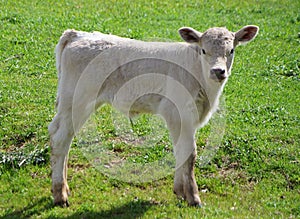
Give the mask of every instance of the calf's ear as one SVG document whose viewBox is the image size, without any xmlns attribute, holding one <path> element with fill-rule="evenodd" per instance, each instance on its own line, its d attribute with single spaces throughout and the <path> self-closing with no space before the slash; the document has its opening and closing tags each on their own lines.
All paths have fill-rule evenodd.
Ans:
<svg viewBox="0 0 300 219">
<path fill-rule="evenodd" d="M 257 35 L 259 30 L 259 26 L 249 25 L 244 27 L 235 33 L 235 44 L 236 46 L 241 44 L 245 44 L 249 42 L 254 39 Z"/>
<path fill-rule="evenodd" d="M 199 43 L 202 35 L 203 34 L 199 32 L 192 28 L 188 27 L 183 27 L 178 30 L 178 31 L 180 35 L 183 40 L 189 43 Z"/>
</svg>

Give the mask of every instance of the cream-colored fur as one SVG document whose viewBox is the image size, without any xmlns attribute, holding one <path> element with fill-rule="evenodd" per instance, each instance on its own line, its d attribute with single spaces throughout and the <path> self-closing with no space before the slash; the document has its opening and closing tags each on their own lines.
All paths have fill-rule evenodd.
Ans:
<svg viewBox="0 0 300 219">
<path fill-rule="evenodd" d="M 182 28 L 178 31 L 186 43 L 169 43 L 145 42 L 108 35 L 97 32 L 89 33 L 72 30 L 67 30 L 62 36 L 56 48 L 56 56 L 58 76 L 57 113 L 49 127 L 51 142 L 52 188 L 55 204 L 68 205 L 67 160 L 70 144 L 73 137 L 93 111 L 105 103 L 109 103 L 130 117 L 140 113 L 153 113 L 162 115 L 166 122 L 174 144 L 174 153 L 176 160 L 176 166 L 174 184 L 174 192 L 187 200 L 190 205 L 201 205 L 194 173 L 194 165 L 196 157 L 196 145 L 194 137 L 196 129 L 205 125 L 217 108 L 219 98 L 230 73 L 233 60 L 233 50 L 238 45 L 252 40 L 258 32 L 258 26 L 246 26 L 236 33 L 231 32 L 224 28 L 211 28 L 203 34 L 191 28 Z"/>
</svg>

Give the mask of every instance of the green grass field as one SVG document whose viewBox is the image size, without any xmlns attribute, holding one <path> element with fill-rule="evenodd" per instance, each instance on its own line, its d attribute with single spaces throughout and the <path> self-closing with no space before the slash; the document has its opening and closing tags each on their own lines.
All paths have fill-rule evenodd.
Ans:
<svg viewBox="0 0 300 219">
<path fill-rule="evenodd" d="M 300 218 L 300 32 L 300 2 L 293 0 L 236 1 L 232 0 L 169 1 L 93 1 L 89 0 L 61 1 L 8 1 L 0 0 L 0 7 L 0 166 L 0 218 Z M 172 191 L 173 183 L 173 172 L 162 179 L 146 183 L 127 183 L 107 176 L 94 167 L 93 161 L 84 155 L 80 139 L 75 139 L 70 154 L 68 179 L 72 194 L 70 198 L 71 207 L 67 208 L 54 207 L 50 189 L 50 149 L 47 127 L 55 113 L 55 107 L 57 79 L 55 66 L 54 49 L 64 29 L 75 29 L 87 31 L 98 31 L 142 40 L 181 41 L 177 31 L 181 26 L 190 26 L 202 32 L 213 26 L 225 26 L 229 29 L 235 31 L 248 24 L 258 25 L 261 29 L 258 37 L 246 46 L 237 48 L 232 74 L 224 92 L 226 107 L 226 123 L 225 134 L 216 154 L 210 162 L 204 166 L 197 162 L 196 175 L 201 199 L 205 204 L 203 208 L 188 207 L 186 203 L 176 198 Z M 167 133 L 162 134 L 162 140 L 153 147 L 134 150 L 129 144 L 119 139 L 111 119 L 111 107 L 104 107 L 99 114 L 102 124 L 98 129 L 103 146 L 108 150 L 133 162 L 144 164 L 154 161 L 171 153 L 172 149 Z M 197 142 L 200 156 L 209 136 L 211 124 L 198 132 Z M 146 125 L 149 117 L 145 116 L 138 121 L 135 128 L 139 135 L 152 129 Z"/>
</svg>

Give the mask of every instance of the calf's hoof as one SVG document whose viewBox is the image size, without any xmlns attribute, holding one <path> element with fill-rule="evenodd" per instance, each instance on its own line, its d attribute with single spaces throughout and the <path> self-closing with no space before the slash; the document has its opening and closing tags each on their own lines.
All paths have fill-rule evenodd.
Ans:
<svg viewBox="0 0 300 219">
<path fill-rule="evenodd" d="M 54 205 L 57 206 L 64 207 L 62 208 L 66 207 L 69 207 L 69 203 L 68 200 L 64 200 L 66 201 L 54 201 Z"/>
<path fill-rule="evenodd" d="M 197 207 L 202 208 L 202 204 L 198 194 L 191 195 L 187 194 L 189 195 L 184 194 L 184 191 L 183 190 L 179 188 L 175 188 L 174 190 L 174 194 L 176 194 L 177 198 L 186 200 L 187 201 L 189 206 Z"/>
<path fill-rule="evenodd" d="M 201 201 L 198 195 L 195 195 L 192 197 L 187 198 L 188 205 L 191 206 L 196 207 L 200 207 L 201 209 L 202 205 Z"/>
<path fill-rule="evenodd" d="M 54 205 L 57 206 L 65 207 L 69 207 L 68 197 L 70 194 L 69 188 L 67 184 L 57 184 L 53 186 L 52 190 L 54 201 Z"/>
</svg>

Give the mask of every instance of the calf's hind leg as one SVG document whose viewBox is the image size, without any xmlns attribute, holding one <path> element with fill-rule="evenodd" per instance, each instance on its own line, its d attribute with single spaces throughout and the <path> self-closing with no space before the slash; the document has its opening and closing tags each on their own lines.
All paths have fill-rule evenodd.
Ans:
<svg viewBox="0 0 300 219">
<path fill-rule="evenodd" d="M 67 182 L 67 164 L 68 156 L 70 145 L 74 135 L 73 127 L 71 119 L 71 115 L 66 114 L 64 115 L 58 113 L 48 127 L 50 136 L 51 152 L 52 187 L 52 191 L 54 199 L 54 205 L 68 206 L 69 205 L 68 201 L 69 189 Z"/>
<path fill-rule="evenodd" d="M 101 106 L 101 102 L 97 102 L 97 105 L 89 104 L 91 100 L 87 99 L 73 103 L 71 98 L 59 98 L 61 99 L 58 106 L 58 111 L 52 122 L 50 124 L 48 128 L 50 136 L 51 150 L 51 159 L 52 181 L 52 191 L 55 205 L 67 206 L 69 205 L 68 198 L 69 192 L 69 188 L 67 182 L 67 167 L 68 155 L 71 143 L 74 136 L 75 132 L 79 130 L 94 110 L 94 107 L 98 107 Z"/>
</svg>

